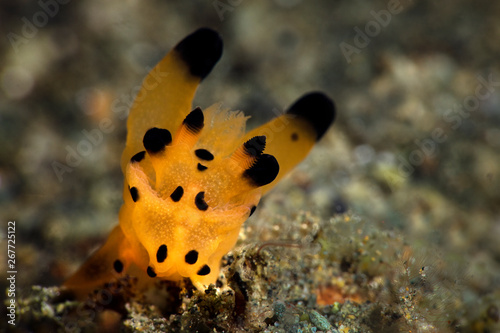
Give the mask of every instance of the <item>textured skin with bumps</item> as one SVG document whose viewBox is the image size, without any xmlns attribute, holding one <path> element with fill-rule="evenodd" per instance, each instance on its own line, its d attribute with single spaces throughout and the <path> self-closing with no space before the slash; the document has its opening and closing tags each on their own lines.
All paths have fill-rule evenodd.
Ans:
<svg viewBox="0 0 500 333">
<path fill-rule="evenodd" d="M 288 112 L 245 135 L 246 117 L 240 112 L 232 112 L 215 105 L 203 110 L 198 107 L 192 110 L 191 103 L 197 86 L 215 65 L 222 53 L 222 41 L 215 31 L 208 29 L 199 29 L 179 43 L 147 76 L 129 115 L 127 142 L 122 158 L 122 167 L 125 177 L 123 196 L 124 202 L 119 215 L 119 225 L 114 228 L 107 241 L 64 285 L 78 296 L 84 296 L 103 285 L 127 274 L 138 278 L 139 285 L 146 285 L 153 279 L 179 280 L 188 277 L 199 290 L 217 281 L 221 259 L 236 243 L 241 225 L 255 210 L 262 195 L 307 155 L 315 143 L 325 132 L 333 121 L 335 114 L 333 102 L 322 93 L 308 93 L 289 108 Z"/>
</svg>

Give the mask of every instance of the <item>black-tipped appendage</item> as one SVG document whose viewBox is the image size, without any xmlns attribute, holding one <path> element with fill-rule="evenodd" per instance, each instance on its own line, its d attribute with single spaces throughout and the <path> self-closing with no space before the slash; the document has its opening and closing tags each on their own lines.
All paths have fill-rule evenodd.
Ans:
<svg viewBox="0 0 500 333">
<path fill-rule="evenodd" d="M 183 122 L 183 123 L 192 133 L 196 134 L 200 132 L 203 128 L 204 126 L 204 116 L 202 111 L 200 107 L 197 107 L 187 115 Z"/>
<path fill-rule="evenodd" d="M 266 144 L 266 136 L 255 136 L 244 143 L 244 145 L 245 153 L 252 157 L 257 157 L 261 155 L 265 148 Z"/>
<path fill-rule="evenodd" d="M 257 187 L 263 186 L 272 182 L 277 176 L 279 172 L 279 166 L 278 162 L 274 156 L 267 154 L 262 154 L 252 166 L 245 171 L 243 175 L 249 179 Z"/>
<path fill-rule="evenodd" d="M 192 75 L 197 76 L 203 79 L 209 74 L 222 55 L 223 43 L 221 36 L 214 30 L 207 28 L 200 28 L 183 39 L 175 48 L 183 60 L 187 65 Z"/>
<path fill-rule="evenodd" d="M 143 144 L 148 153 L 156 153 L 161 151 L 168 145 L 172 142 L 172 138 L 171 134 L 168 130 L 164 129 L 160 129 L 155 127 L 148 130 L 144 136 L 143 140 Z"/>
<path fill-rule="evenodd" d="M 311 124 L 316 133 L 316 140 L 318 141 L 328 129 L 335 119 L 335 106 L 332 100 L 324 94 L 320 92 L 312 92 L 303 96 L 299 99 L 288 109 L 287 114 L 296 115 L 301 117 Z"/>
</svg>

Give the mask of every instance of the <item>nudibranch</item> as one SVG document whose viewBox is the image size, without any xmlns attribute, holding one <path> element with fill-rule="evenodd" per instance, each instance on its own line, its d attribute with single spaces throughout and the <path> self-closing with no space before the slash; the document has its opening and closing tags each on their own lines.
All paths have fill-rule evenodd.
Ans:
<svg viewBox="0 0 500 333">
<path fill-rule="evenodd" d="M 147 75 L 131 109 L 127 123 L 127 139 L 121 162 L 124 175 L 123 204 L 119 213 L 119 224 L 112 231 L 105 244 L 98 250 L 63 284 L 77 295 L 83 296 L 125 275 L 133 276 L 140 280 L 162 279 L 175 281 L 188 278 L 200 291 L 217 281 L 221 259 L 236 243 L 241 226 L 255 210 L 263 194 L 270 190 L 278 181 L 306 156 L 314 145 L 324 134 L 335 118 L 334 104 L 325 94 L 318 92 L 308 93 L 295 102 L 284 114 L 245 134 L 246 117 L 242 113 L 225 110 L 217 104 L 202 110 L 199 106 L 193 109 L 191 105 L 197 86 L 210 73 L 222 54 L 222 39 L 218 33 L 208 28 L 202 28 L 183 39 Z"/>
</svg>

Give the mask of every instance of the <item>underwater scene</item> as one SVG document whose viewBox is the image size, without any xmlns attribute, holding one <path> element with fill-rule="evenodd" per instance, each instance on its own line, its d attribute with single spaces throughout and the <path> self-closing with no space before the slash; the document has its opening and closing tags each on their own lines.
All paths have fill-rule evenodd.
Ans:
<svg viewBox="0 0 500 333">
<path fill-rule="evenodd" d="M 500 42 L 500 1 L 341 0 L 337 1 L 273 0 L 116 1 L 24 0 L 0 4 L 0 132 L 0 242 L 1 332 L 171 332 L 376 333 L 411 332 L 500 333 Z"/>
</svg>

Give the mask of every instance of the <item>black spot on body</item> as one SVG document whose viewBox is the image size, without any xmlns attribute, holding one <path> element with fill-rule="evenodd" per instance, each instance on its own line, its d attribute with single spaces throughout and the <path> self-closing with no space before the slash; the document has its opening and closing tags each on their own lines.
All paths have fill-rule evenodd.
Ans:
<svg viewBox="0 0 500 333">
<path fill-rule="evenodd" d="M 129 190 L 133 201 L 136 202 L 138 201 L 139 197 L 139 195 L 138 191 L 136 187 L 130 187 L 129 185 Z"/>
<path fill-rule="evenodd" d="M 148 276 L 152 278 L 156 277 L 157 275 L 154 270 L 151 266 L 148 266 L 147 271 Z"/>
<path fill-rule="evenodd" d="M 211 269 L 210 268 L 208 265 L 204 265 L 198 272 L 197 275 L 204 276 L 210 274 Z"/>
<path fill-rule="evenodd" d="M 207 28 L 201 28 L 184 38 L 175 48 L 179 55 L 189 68 L 192 75 L 200 77 L 202 79 L 206 77 L 211 71 L 222 55 L 223 43 L 219 34 L 214 30 Z"/>
<path fill-rule="evenodd" d="M 182 187 L 180 186 L 178 186 L 170 196 L 171 198 L 174 202 L 178 202 L 182 197 L 184 193 L 184 191 Z"/>
<path fill-rule="evenodd" d="M 168 130 L 164 129 L 160 129 L 155 127 L 148 130 L 144 136 L 143 140 L 143 144 L 148 153 L 157 153 L 161 151 L 168 145 L 172 142 L 172 138 L 171 134 Z"/>
<path fill-rule="evenodd" d="M 123 263 L 119 260 L 115 260 L 113 264 L 114 271 L 115 270 L 117 273 L 121 273 L 122 272 L 124 267 L 123 268 Z"/>
<path fill-rule="evenodd" d="M 158 263 L 160 263 L 164 262 L 167 257 L 168 253 L 167 248 L 168 247 L 164 244 L 160 246 L 157 252 L 156 256 Z"/>
<path fill-rule="evenodd" d="M 291 140 L 293 141 L 297 141 L 299 139 L 299 135 L 298 134 L 294 132 L 294 133 L 291 134 Z"/>
<path fill-rule="evenodd" d="M 205 192 L 200 192 L 196 195 L 195 200 L 195 204 L 198 209 L 204 211 L 208 209 L 208 206 L 204 199 L 204 196 Z"/>
<path fill-rule="evenodd" d="M 250 156 L 255 157 L 256 157 L 260 156 L 264 150 L 266 145 L 266 136 L 256 136 L 244 143 L 245 152 Z"/>
<path fill-rule="evenodd" d="M 198 252 L 195 250 L 190 250 L 185 256 L 185 262 L 192 265 L 196 263 L 198 259 Z"/>
<path fill-rule="evenodd" d="M 252 216 L 255 211 L 257 207 L 256 206 L 252 206 L 251 210 L 250 211 L 249 217 Z"/>
<path fill-rule="evenodd" d="M 243 173 L 244 177 L 250 179 L 253 184 L 257 187 L 263 186 L 269 184 L 275 179 L 279 172 L 279 165 L 275 157 L 271 155 L 267 154 L 262 154 L 252 166 Z"/>
<path fill-rule="evenodd" d="M 202 111 L 200 107 L 197 107 L 187 115 L 183 122 L 183 123 L 192 133 L 196 134 L 200 132 L 203 128 L 204 126 L 204 116 Z"/>
<path fill-rule="evenodd" d="M 214 158 L 213 154 L 208 151 L 209 150 L 203 149 L 198 149 L 195 151 L 195 155 L 199 158 L 206 161 L 210 161 L 214 159 Z"/>
<path fill-rule="evenodd" d="M 316 140 L 318 140 L 322 137 L 334 120 L 335 116 L 335 107 L 333 101 L 323 93 L 319 92 L 313 92 L 303 96 L 299 99 L 288 109 L 287 114 L 299 116 L 308 122 L 314 129 L 316 133 Z"/>
<path fill-rule="evenodd" d="M 198 162 L 197 168 L 199 171 L 203 171 L 207 169 L 207 167 L 199 163 Z"/>
<path fill-rule="evenodd" d="M 146 151 L 141 151 L 143 152 L 140 152 L 136 154 L 131 158 L 131 162 L 139 162 L 143 160 L 145 156 Z"/>
</svg>

